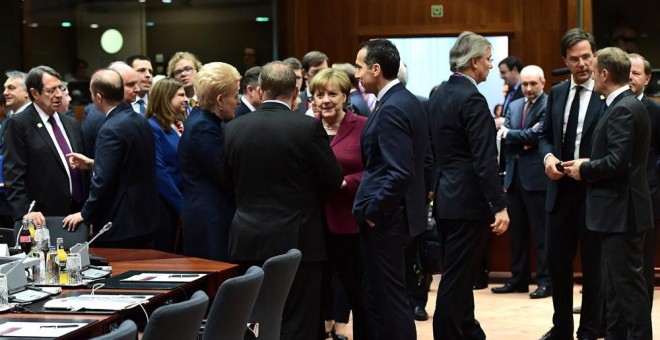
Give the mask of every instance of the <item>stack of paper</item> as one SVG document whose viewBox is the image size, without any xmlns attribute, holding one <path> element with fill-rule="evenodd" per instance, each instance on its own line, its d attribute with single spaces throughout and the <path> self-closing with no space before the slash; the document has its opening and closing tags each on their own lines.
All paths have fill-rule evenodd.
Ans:
<svg viewBox="0 0 660 340">
<path fill-rule="evenodd" d="M 59 298 L 47 301 L 43 306 L 47 309 L 58 309 L 75 311 L 82 310 L 98 310 L 117 311 L 125 309 L 129 309 L 140 304 L 145 303 L 155 295 L 102 295 L 96 294 L 94 295 L 83 295 Z"/>
</svg>

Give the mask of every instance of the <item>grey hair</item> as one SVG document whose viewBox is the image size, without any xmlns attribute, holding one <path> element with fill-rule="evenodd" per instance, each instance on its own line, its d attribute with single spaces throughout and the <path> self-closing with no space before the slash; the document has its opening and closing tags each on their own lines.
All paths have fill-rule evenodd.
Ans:
<svg viewBox="0 0 660 340">
<path fill-rule="evenodd" d="M 460 34 L 450 51 L 450 70 L 456 72 L 464 69 L 470 66 L 471 59 L 484 56 L 487 48 L 492 46 L 488 40 L 482 36 L 468 31 L 466 31 Z"/>
<path fill-rule="evenodd" d="M 25 83 L 25 81 L 27 77 L 27 73 L 19 71 L 7 71 L 5 74 L 8 79 L 19 78 L 22 80 L 21 83 L 22 87 L 27 90 Z"/>
<path fill-rule="evenodd" d="M 541 81 L 545 80 L 543 71 L 539 66 L 535 65 L 529 65 L 524 67 L 521 71 L 521 75 L 526 74 L 534 75 L 538 76 Z"/>
<path fill-rule="evenodd" d="M 408 78 L 408 73 L 407 66 L 402 62 L 404 61 L 400 61 L 400 64 L 399 69 L 397 75 L 398 80 L 405 86 L 407 84 Z"/>
<path fill-rule="evenodd" d="M 108 67 L 108 69 L 110 69 L 120 73 L 120 74 L 125 71 L 129 70 L 133 70 L 133 68 L 126 63 L 122 61 L 114 61 L 116 62 L 112 62 Z"/>
</svg>

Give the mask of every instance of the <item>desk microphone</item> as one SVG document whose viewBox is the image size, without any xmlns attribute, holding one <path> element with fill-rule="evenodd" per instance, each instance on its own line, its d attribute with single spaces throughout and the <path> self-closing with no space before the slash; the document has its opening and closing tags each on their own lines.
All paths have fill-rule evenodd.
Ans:
<svg viewBox="0 0 660 340">
<path fill-rule="evenodd" d="M 27 223 L 29 214 L 31 213 L 33 209 L 36 202 L 36 200 L 33 200 L 30 205 L 27 213 L 20 227 L 16 236 L 16 240 L 15 244 L 14 249 L 20 249 L 20 245 L 19 242 L 20 238 L 20 234 Z"/>
<path fill-rule="evenodd" d="M 89 248 L 89 244 L 90 244 L 94 241 L 100 236 L 104 233 L 108 231 L 113 225 L 112 222 L 108 222 L 107 224 L 103 226 L 103 228 L 99 231 L 97 235 L 90 240 L 91 241 L 86 242 L 86 247 Z"/>
</svg>

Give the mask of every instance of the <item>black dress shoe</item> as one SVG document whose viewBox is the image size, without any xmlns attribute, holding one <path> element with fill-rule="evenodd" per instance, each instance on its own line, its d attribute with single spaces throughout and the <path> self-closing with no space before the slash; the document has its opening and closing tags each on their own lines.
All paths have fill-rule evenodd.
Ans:
<svg viewBox="0 0 660 340">
<path fill-rule="evenodd" d="M 552 290 L 550 286 L 539 286 L 534 292 L 530 293 L 530 298 L 533 299 L 537 299 L 544 298 L 548 297 L 552 295 Z"/>
<path fill-rule="evenodd" d="M 527 293 L 529 290 L 528 286 L 513 286 L 515 285 L 509 283 L 505 283 L 503 286 L 499 287 L 492 288 L 491 291 L 496 294 L 519 293 Z"/>
<path fill-rule="evenodd" d="M 573 336 L 569 334 L 568 336 L 559 336 L 554 330 L 554 328 L 550 330 L 542 336 L 539 340 L 573 340 Z"/>
<path fill-rule="evenodd" d="M 429 317 L 427 313 L 424 308 L 420 306 L 416 306 L 413 310 L 414 318 L 415 320 L 420 321 L 425 321 L 429 319 Z"/>
</svg>

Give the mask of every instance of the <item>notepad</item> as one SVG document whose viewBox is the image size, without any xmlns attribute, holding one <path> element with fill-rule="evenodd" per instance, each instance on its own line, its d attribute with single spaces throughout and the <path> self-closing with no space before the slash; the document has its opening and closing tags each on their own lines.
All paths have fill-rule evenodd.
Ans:
<svg viewBox="0 0 660 340">
<path fill-rule="evenodd" d="M 148 302 L 148 299 L 152 298 L 155 295 L 107 295 L 96 294 L 92 295 L 84 295 L 65 297 L 47 301 L 44 305 L 44 309 L 56 309 L 73 311 L 86 310 L 93 310 L 116 311 L 132 308 L 140 304 Z"/>
<path fill-rule="evenodd" d="M 207 274 L 199 274 L 177 273 L 141 273 L 125 278 L 120 281 L 139 282 L 191 282 L 196 280 L 206 275 Z"/>
<path fill-rule="evenodd" d="M 37 337 L 52 338 L 59 337 L 74 331 L 88 324 L 89 323 L 48 322 L 6 322 L 0 325 L 0 336 L 23 337 Z"/>
</svg>

